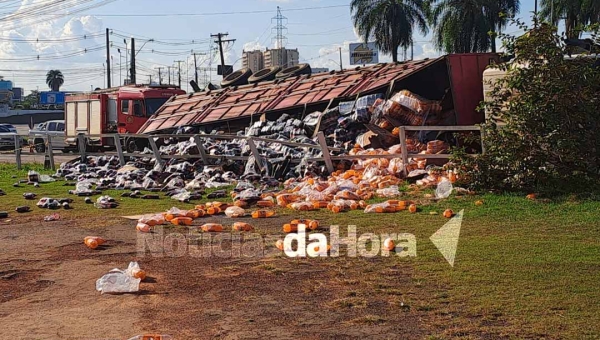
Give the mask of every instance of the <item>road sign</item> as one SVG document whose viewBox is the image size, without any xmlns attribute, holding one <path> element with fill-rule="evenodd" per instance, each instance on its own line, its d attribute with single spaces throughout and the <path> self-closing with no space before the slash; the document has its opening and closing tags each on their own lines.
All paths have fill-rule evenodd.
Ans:
<svg viewBox="0 0 600 340">
<path fill-rule="evenodd" d="M 57 105 L 61 105 L 65 103 L 65 93 L 63 92 L 40 92 L 40 104 L 45 105 L 52 104 Z"/>
<path fill-rule="evenodd" d="M 373 41 L 368 43 L 352 43 L 349 45 L 350 55 L 350 64 L 353 65 L 374 64 L 379 62 L 379 53 L 375 43 Z"/>
</svg>

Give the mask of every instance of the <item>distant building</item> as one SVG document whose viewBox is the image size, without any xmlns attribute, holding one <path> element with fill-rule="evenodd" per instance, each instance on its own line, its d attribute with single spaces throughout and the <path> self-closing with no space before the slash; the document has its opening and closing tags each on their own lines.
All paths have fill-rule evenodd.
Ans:
<svg viewBox="0 0 600 340">
<path fill-rule="evenodd" d="M 297 49 L 289 49 L 282 48 L 278 49 L 268 49 L 263 53 L 264 61 L 264 68 L 278 66 L 284 68 L 293 66 L 298 65 L 299 61 L 299 53 Z"/>
<path fill-rule="evenodd" d="M 312 68 L 311 71 L 312 69 L 312 74 L 324 73 L 328 73 L 330 71 L 329 68 Z"/>
<path fill-rule="evenodd" d="M 13 94 L 12 101 L 13 103 L 18 102 L 22 102 L 23 98 L 23 88 L 17 87 L 13 87 L 12 90 Z"/>
<path fill-rule="evenodd" d="M 264 68 L 265 66 L 264 61 L 263 52 L 259 50 L 252 51 L 244 51 L 242 59 L 242 68 L 250 68 L 252 71 L 254 73 Z"/>
</svg>

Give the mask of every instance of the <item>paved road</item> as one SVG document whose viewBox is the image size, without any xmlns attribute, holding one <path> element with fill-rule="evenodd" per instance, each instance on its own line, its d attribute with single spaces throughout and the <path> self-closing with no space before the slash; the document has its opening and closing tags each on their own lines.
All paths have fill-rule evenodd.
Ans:
<svg viewBox="0 0 600 340">
<path fill-rule="evenodd" d="M 35 163 L 44 164 L 44 154 L 32 153 L 29 152 L 29 147 L 22 148 L 21 159 L 22 164 L 30 163 Z M 74 154 L 64 154 L 59 150 L 54 150 L 54 156 L 56 167 L 61 163 L 66 162 L 73 159 L 79 157 Z M 16 163 L 16 159 L 13 150 L 0 150 L 0 163 Z M 18 134 L 23 136 L 27 136 L 29 131 L 29 126 L 24 124 L 14 124 Z"/>
<path fill-rule="evenodd" d="M 31 163 L 35 163 L 44 164 L 44 154 L 30 153 L 28 148 L 23 148 L 21 156 L 21 164 Z M 64 154 L 60 152 L 56 152 L 54 156 L 55 165 L 57 166 L 61 163 L 69 161 L 78 157 L 76 154 Z M 16 163 L 16 158 L 14 154 L 10 151 L 1 150 L 0 153 L 0 163 Z"/>
</svg>

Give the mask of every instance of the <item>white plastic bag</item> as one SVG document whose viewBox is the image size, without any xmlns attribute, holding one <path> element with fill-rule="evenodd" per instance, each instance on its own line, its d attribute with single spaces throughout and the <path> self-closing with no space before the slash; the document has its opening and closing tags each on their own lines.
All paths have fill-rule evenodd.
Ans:
<svg viewBox="0 0 600 340">
<path fill-rule="evenodd" d="M 56 180 L 50 176 L 48 175 L 40 175 L 39 178 L 39 182 L 42 183 L 55 182 Z"/>
<path fill-rule="evenodd" d="M 435 194 L 438 199 L 444 199 L 449 197 L 452 192 L 453 188 L 452 184 L 447 178 L 443 178 L 438 184 L 436 189 Z"/>
<path fill-rule="evenodd" d="M 118 269 L 114 269 L 109 272 L 96 281 L 96 290 L 102 293 L 130 293 L 139 291 L 139 285 L 142 279 L 135 278 L 124 271 Z"/>
<path fill-rule="evenodd" d="M 171 198 L 177 200 L 181 202 L 188 202 L 191 196 L 190 192 L 189 192 L 185 190 L 175 195 L 171 196 Z"/>
<path fill-rule="evenodd" d="M 228 217 L 235 217 L 233 218 L 242 217 L 245 215 L 245 210 L 242 208 L 236 206 L 232 206 L 225 209 L 225 215 Z"/>
</svg>

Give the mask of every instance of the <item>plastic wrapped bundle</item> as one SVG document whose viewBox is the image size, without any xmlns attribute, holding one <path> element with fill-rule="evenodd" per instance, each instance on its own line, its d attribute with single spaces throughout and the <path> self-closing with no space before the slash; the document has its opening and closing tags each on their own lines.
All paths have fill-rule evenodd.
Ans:
<svg viewBox="0 0 600 340">
<path fill-rule="evenodd" d="M 402 90 L 394 95 L 390 100 L 395 103 L 401 106 L 414 112 L 422 115 L 427 113 L 436 114 L 441 112 L 441 105 L 439 101 L 429 100 L 411 92 L 407 90 Z"/>
<path fill-rule="evenodd" d="M 448 145 L 444 142 L 440 140 L 435 140 L 427 143 L 427 153 L 432 154 L 436 154 L 447 150 L 448 149 Z"/>
</svg>

